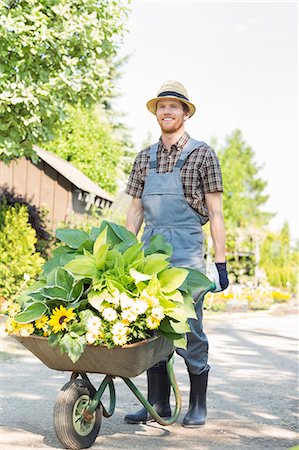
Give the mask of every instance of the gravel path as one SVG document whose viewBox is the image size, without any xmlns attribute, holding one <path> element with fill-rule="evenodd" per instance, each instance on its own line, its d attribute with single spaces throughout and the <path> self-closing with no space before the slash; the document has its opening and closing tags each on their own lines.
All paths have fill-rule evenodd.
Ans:
<svg viewBox="0 0 299 450">
<path fill-rule="evenodd" d="M 206 315 L 205 327 L 210 343 L 210 378 L 208 394 L 208 424 L 200 429 L 185 429 L 180 424 L 187 407 L 189 390 L 188 379 L 183 360 L 177 356 L 175 362 L 175 371 L 183 399 L 183 406 L 181 416 L 177 423 L 169 427 L 163 427 L 157 424 L 143 425 L 128 425 L 123 422 L 124 413 L 139 408 L 138 401 L 120 379 L 116 379 L 117 404 L 115 414 L 109 419 L 103 419 L 101 431 L 92 449 L 120 449 L 195 450 L 226 450 L 243 449 L 262 450 L 266 449 L 277 450 L 287 449 L 298 444 L 298 314 L 282 314 L 264 313 Z M 52 424 L 52 412 L 56 396 L 61 388 L 69 379 L 69 374 L 50 370 L 12 338 L 7 337 L 2 340 L 1 365 L 1 423 L 0 450 L 61 449 L 61 445 L 57 439 Z M 140 389 L 145 387 L 145 374 L 133 380 Z M 91 379 L 97 388 L 102 377 L 91 374 Z"/>
</svg>

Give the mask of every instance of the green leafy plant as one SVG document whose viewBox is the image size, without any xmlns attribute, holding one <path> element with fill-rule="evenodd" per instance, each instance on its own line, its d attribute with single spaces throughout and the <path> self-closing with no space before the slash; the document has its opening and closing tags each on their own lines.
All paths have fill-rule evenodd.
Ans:
<svg viewBox="0 0 299 450">
<path fill-rule="evenodd" d="M 210 291 L 213 287 L 213 283 L 198 271 L 170 266 L 169 259 L 172 249 L 161 236 L 155 236 L 146 250 L 133 234 L 123 227 L 112 222 L 103 221 L 101 228 L 93 228 L 90 233 L 76 229 L 58 229 L 56 234 L 63 244 L 54 251 L 54 257 L 44 265 L 43 272 L 35 286 L 25 292 L 22 301 L 22 311 L 7 320 L 7 331 L 27 336 L 33 333 L 48 336 L 50 345 L 59 345 L 61 351 L 67 353 L 73 362 L 77 361 L 87 345 L 121 346 L 149 338 L 156 332 L 163 335 L 177 346 L 186 348 L 186 333 L 190 330 L 188 318 L 196 318 L 192 294 L 196 291 Z"/>
</svg>

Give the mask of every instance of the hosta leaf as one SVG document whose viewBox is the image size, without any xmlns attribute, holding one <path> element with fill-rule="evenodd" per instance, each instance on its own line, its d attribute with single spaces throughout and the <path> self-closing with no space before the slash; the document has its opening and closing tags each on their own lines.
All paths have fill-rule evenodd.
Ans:
<svg viewBox="0 0 299 450">
<path fill-rule="evenodd" d="M 162 292 L 171 292 L 179 288 L 186 278 L 188 274 L 188 270 L 181 268 L 171 268 L 166 270 L 159 274 L 158 275 L 159 280 L 161 284 L 161 288 Z"/>
<path fill-rule="evenodd" d="M 55 276 L 55 285 L 57 285 L 63 287 L 69 293 L 72 289 L 72 288 L 74 281 L 74 277 L 72 273 L 64 268 L 60 267 L 56 269 Z"/>
<path fill-rule="evenodd" d="M 165 332 L 176 333 L 180 334 L 190 332 L 190 327 L 188 323 L 184 322 L 171 320 L 167 318 L 161 322 L 159 329 L 160 329 Z"/>
<path fill-rule="evenodd" d="M 184 334 L 179 334 L 167 332 L 167 333 L 160 330 L 158 330 L 158 334 L 160 334 L 170 341 L 171 342 L 172 342 L 175 347 L 185 349 L 187 348 L 187 342 L 186 335 Z"/>
<path fill-rule="evenodd" d="M 37 320 L 43 316 L 47 310 L 47 307 L 45 303 L 39 302 L 34 302 L 26 307 L 23 312 L 22 312 L 18 314 L 14 317 L 15 321 L 19 323 L 23 323 L 23 324 L 32 322 L 35 320 Z"/>
<path fill-rule="evenodd" d="M 168 293 L 163 294 L 168 298 L 174 301 L 182 303 L 184 302 L 184 298 L 182 294 L 179 290 L 175 290 L 175 291 Z"/>
<path fill-rule="evenodd" d="M 171 310 L 166 311 L 165 314 L 170 317 L 176 320 L 180 321 L 185 322 L 190 318 L 197 319 L 197 316 L 194 307 L 180 303 L 179 306 L 178 306 Z"/>
<path fill-rule="evenodd" d="M 44 294 L 43 293 L 43 288 L 41 288 L 35 291 L 31 292 L 30 292 L 27 294 L 29 297 L 34 299 L 37 300 L 43 301 L 45 298 Z"/>
<path fill-rule="evenodd" d="M 160 253 L 165 254 L 169 256 L 171 256 L 173 252 L 172 245 L 167 242 L 166 241 L 163 235 L 159 234 L 155 235 L 151 238 L 149 246 L 145 249 L 145 255 L 149 255 L 155 253 Z"/>
<path fill-rule="evenodd" d="M 186 279 L 182 285 L 180 286 L 180 290 L 187 292 L 189 292 L 188 291 L 192 293 L 201 290 L 205 290 L 210 288 L 212 290 L 214 283 L 202 273 L 200 271 L 193 269 L 186 269 L 188 270 L 188 274 Z"/>
<path fill-rule="evenodd" d="M 96 265 L 94 257 L 83 256 L 79 256 L 66 264 L 64 268 L 71 271 L 72 273 L 87 276 L 85 277 L 91 278 L 94 276 L 96 276 L 98 271 Z"/>
<path fill-rule="evenodd" d="M 156 275 L 157 274 L 154 274 L 148 284 L 146 288 L 146 292 L 147 291 L 149 295 L 153 295 L 153 296 L 157 294 L 160 290 L 160 283 Z"/>
<path fill-rule="evenodd" d="M 89 239 L 89 235 L 83 230 L 77 229 L 57 229 L 56 232 L 56 237 L 70 247 L 74 249 L 78 249 L 85 241 Z"/>
<path fill-rule="evenodd" d="M 99 235 L 94 243 L 93 252 L 95 256 L 98 251 L 99 249 L 102 245 L 107 243 L 107 226 Z M 109 245 L 108 246 L 109 248 Z"/>
<path fill-rule="evenodd" d="M 143 272 L 150 275 L 155 274 L 160 272 L 168 267 L 170 263 L 166 260 L 168 257 L 168 255 L 162 254 L 151 254 L 144 259 L 144 263 Z"/>
<path fill-rule="evenodd" d="M 83 293 L 84 289 L 84 285 L 82 281 L 81 280 L 74 284 L 71 290 L 69 297 L 70 300 L 74 301 L 79 299 Z"/>
<path fill-rule="evenodd" d="M 102 269 L 104 268 L 108 251 L 109 247 L 109 244 L 103 244 L 94 252 L 94 256 L 97 269 L 101 270 Z"/>
<path fill-rule="evenodd" d="M 143 245 L 143 243 L 137 243 L 126 250 L 123 254 L 124 261 L 126 265 L 129 265 L 134 261 L 139 258 L 139 257 L 143 251 L 142 249 Z"/>
<path fill-rule="evenodd" d="M 134 280 L 136 284 L 143 281 L 149 280 L 151 279 L 151 275 L 146 274 L 138 272 L 138 271 L 133 268 L 131 268 L 129 272 L 131 276 Z"/>
<path fill-rule="evenodd" d="M 94 292 L 88 295 L 88 301 L 90 304 L 92 306 L 97 310 L 99 311 L 102 304 L 105 300 L 107 296 L 107 291 L 104 292 L 100 293 L 98 293 Z"/>
<path fill-rule="evenodd" d="M 57 286 L 47 286 L 49 287 L 44 287 L 42 290 L 44 297 L 51 299 L 66 300 L 67 300 L 68 296 L 68 292 L 64 288 Z"/>
</svg>

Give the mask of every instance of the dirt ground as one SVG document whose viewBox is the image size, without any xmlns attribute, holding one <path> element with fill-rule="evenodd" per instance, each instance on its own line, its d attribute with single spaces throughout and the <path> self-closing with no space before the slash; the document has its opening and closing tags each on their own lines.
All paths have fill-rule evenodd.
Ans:
<svg viewBox="0 0 299 450">
<path fill-rule="evenodd" d="M 188 378 L 183 360 L 176 355 L 175 371 L 183 399 L 183 407 L 179 420 L 172 426 L 164 427 L 157 424 L 143 425 L 128 425 L 122 420 L 125 413 L 139 408 L 138 401 L 120 378 L 116 380 L 116 411 L 110 419 L 103 418 L 100 433 L 92 449 L 141 449 L 174 450 L 226 450 L 243 449 L 262 450 L 266 449 L 277 450 L 289 449 L 298 443 L 298 318 L 296 309 L 277 309 L 270 312 L 205 315 L 205 328 L 210 344 L 210 371 L 208 395 L 208 423 L 199 429 L 185 429 L 180 425 L 187 408 L 189 391 Z M 69 374 L 50 370 L 22 346 L 10 337 L 5 337 L 2 342 L 1 365 L 1 423 L 0 450 L 61 449 L 61 445 L 57 439 L 52 424 L 52 413 L 55 399 L 60 389 L 69 379 Z M 133 380 L 144 393 L 145 373 Z M 91 374 L 91 379 L 97 388 L 102 377 Z"/>
</svg>

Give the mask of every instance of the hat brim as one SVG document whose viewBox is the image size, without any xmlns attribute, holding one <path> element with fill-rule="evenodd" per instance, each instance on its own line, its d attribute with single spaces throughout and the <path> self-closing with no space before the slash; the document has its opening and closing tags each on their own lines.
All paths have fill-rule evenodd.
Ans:
<svg viewBox="0 0 299 450">
<path fill-rule="evenodd" d="M 157 97 L 150 100 L 146 103 L 147 109 L 152 113 L 155 115 L 156 115 L 156 109 L 157 103 L 159 100 L 168 99 L 173 99 L 178 100 L 187 105 L 189 109 L 189 117 L 193 116 L 194 112 L 195 114 L 196 109 L 195 105 L 188 101 L 184 99 L 179 98 L 175 96 L 170 96 L 172 95 L 169 96 Z"/>
</svg>

